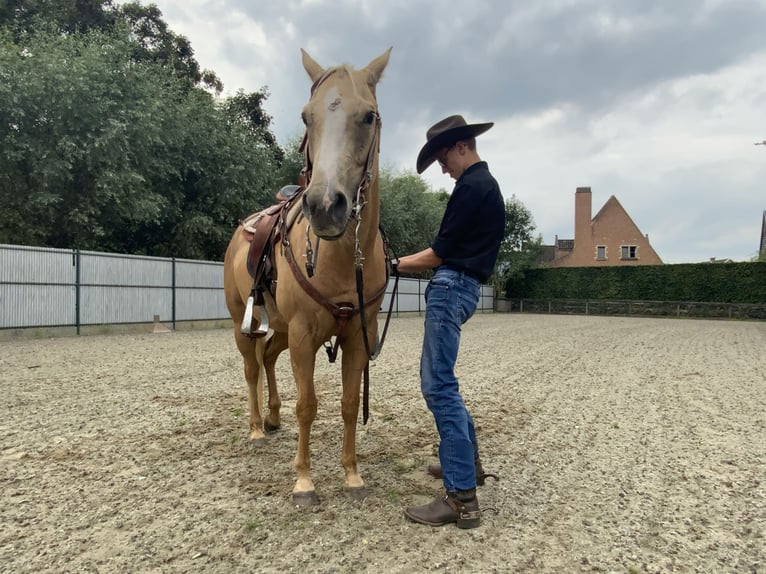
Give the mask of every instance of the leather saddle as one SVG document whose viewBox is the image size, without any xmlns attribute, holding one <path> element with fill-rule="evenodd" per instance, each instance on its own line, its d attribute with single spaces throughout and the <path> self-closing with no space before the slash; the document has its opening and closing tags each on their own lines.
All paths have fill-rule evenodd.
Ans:
<svg viewBox="0 0 766 574">
<path fill-rule="evenodd" d="M 268 329 L 268 319 L 264 305 L 263 293 L 267 290 L 273 295 L 276 287 L 276 268 L 273 261 L 274 246 L 281 238 L 281 233 L 287 233 L 301 214 L 299 210 L 290 209 L 306 188 L 296 185 L 288 185 L 280 189 L 276 196 L 279 203 L 251 215 L 241 221 L 242 233 L 250 244 L 247 259 L 247 269 L 254 282 L 248 302 L 245 317 L 241 327 L 241 333 L 256 336 L 264 336 Z M 253 332 L 251 326 L 253 305 L 259 305 L 260 323 L 259 328 Z"/>
</svg>

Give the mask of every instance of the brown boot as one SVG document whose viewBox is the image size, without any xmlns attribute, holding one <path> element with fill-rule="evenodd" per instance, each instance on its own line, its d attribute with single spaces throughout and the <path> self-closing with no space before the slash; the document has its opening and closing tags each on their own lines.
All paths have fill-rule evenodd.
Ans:
<svg viewBox="0 0 766 574">
<path fill-rule="evenodd" d="M 432 502 L 425 505 L 409 507 L 404 512 L 405 516 L 414 522 L 434 526 L 442 526 L 454 522 L 460 528 L 465 529 L 474 528 L 480 525 L 480 518 L 481 514 L 474 488 L 468 491 L 448 492 L 435 498 Z"/>
<path fill-rule="evenodd" d="M 476 482 L 479 487 L 485 485 L 486 477 L 489 476 L 497 480 L 497 475 L 489 473 L 485 473 L 480 459 L 475 459 L 476 469 Z M 443 475 L 442 468 L 439 462 L 430 464 L 426 468 L 426 472 L 435 478 L 442 479 Z"/>
</svg>

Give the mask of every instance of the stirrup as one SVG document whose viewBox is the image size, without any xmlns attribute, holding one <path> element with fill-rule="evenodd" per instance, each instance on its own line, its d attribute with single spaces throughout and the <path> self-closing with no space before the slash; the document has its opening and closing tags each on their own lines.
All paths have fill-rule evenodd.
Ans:
<svg viewBox="0 0 766 574">
<path fill-rule="evenodd" d="M 252 331 L 253 311 L 255 298 L 251 294 L 248 298 L 245 312 L 241 326 L 240 331 L 242 334 L 254 337 L 258 337 L 266 335 L 269 329 L 269 321 L 267 312 L 265 306 L 261 305 L 257 306 L 260 318 L 260 323 L 256 331 Z"/>
<path fill-rule="evenodd" d="M 264 305 L 259 305 L 257 308 L 259 313 L 260 321 L 258 329 L 251 335 L 257 337 L 263 336 L 267 334 L 269 330 L 269 319 L 267 311 Z"/>
</svg>

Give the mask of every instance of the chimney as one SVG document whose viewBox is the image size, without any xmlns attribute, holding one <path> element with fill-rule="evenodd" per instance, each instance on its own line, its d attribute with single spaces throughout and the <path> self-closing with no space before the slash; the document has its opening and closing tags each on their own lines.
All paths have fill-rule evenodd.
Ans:
<svg viewBox="0 0 766 574">
<path fill-rule="evenodd" d="M 576 189 L 575 204 L 575 225 L 574 232 L 575 246 L 577 243 L 578 237 L 582 238 L 590 236 L 590 229 L 592 217 L 592 196 L 590 187 L 579 187 Z"/>
</svg>

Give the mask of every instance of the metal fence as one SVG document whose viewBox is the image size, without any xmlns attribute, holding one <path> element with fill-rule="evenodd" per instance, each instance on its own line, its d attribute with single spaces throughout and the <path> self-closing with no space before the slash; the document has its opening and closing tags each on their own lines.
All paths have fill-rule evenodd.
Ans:
<svg viewBox="0 0 766 574">
<path fill-rule="evenodd" d="M 497 300 L 497 310 L 503 312 L 541 313 L 546 314 L 566 314 L 618 316 L 671 317 L 759 320 L 766 320 L 766 303 L 758 304 L 702 302 L 603 300 L 548 299 L 506 299 L 502 298 Z"/>
<path fill-rule="evenodd" d="M 129 255 L 8 245 L 0 245 L 0 329 L 15 329 L 39 327 L 76 327 L 79 334 L 81 326 L 151 323 L 157 315 L 162 322 L 173 324 L 183 321 L 229 320 L 223 293 L 223 262 L 217 262 Z M 394 304 L 395 313 L 424 312 L 423 294 L 427 281 L 402 277 Z M 478 311 L 493 312 L 494 288 L 484 285 Z M 388 285 L 382 308 L 388 310 L 394 283 L 393 277 Z"/>
</svg>

